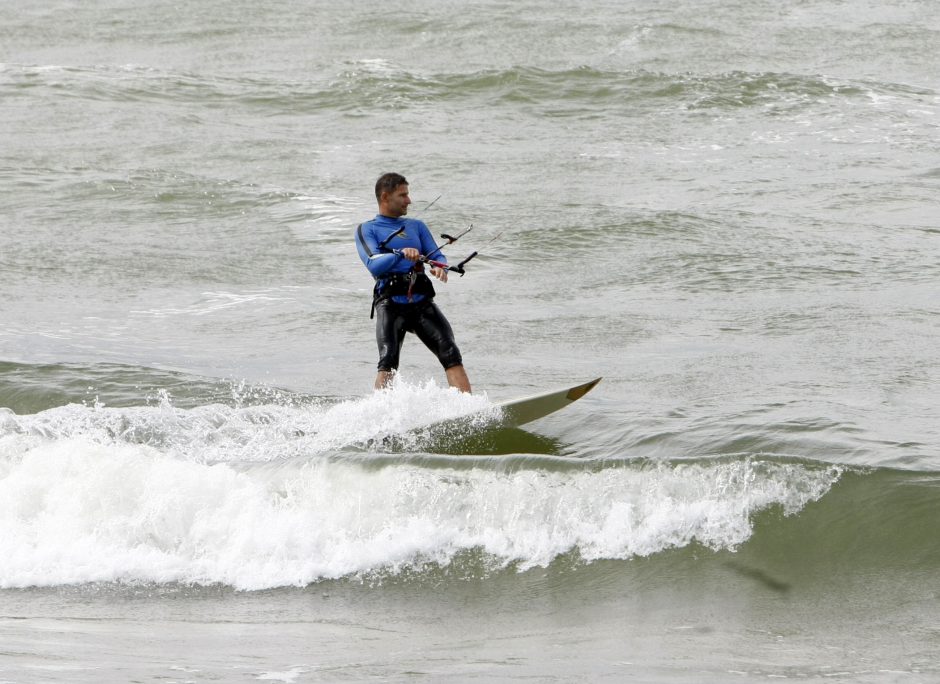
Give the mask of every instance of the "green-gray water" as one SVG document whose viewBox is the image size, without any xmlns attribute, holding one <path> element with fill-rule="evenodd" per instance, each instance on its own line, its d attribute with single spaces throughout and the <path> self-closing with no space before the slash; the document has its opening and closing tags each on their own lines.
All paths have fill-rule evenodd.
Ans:
<svg viewBox="0 0 940 684">
<path fill-rule="evenodd" d="M 936 221 L 940 181 L 940 8 L 927 0 L 503 3 L 63 2 L 0 2 L 0 655 L 0 682 L 685 681 L 934 682 L 940 675 L 940 361 L 940 224 Z M 444 389 L 437 362 L 412 338 L 404 347 L 402 383 L 391 392 L 371 394 L 376 356 L 369 307 L 371 280 L 354 253 L 353 229 L 375 213 L 372 183 L 388 169 L 408 176 L 416 214 L 437 234 L 475 228 L 447 252 L 453 262 L 479 249 L 465 276 L 438 288 L 438 302 L 453 323 L 477 396 L 461 397 Z M 432 419 L 486 408 L 494 401 L 599 377 L 605 381 L 570 409 L 519 430 L 467 429 L 443 436 L 416 429 Z"/>
</svg>

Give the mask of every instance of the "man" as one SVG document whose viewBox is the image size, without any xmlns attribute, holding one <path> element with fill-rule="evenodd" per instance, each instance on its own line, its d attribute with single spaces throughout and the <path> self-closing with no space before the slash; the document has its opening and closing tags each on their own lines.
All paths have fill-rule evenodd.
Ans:
<svg viewBox="0 0 940 684">
<path fill-rule="evenodd" d="M 446 264 L 446 257 L 440 253 L 428 228 L 421 220 L 404 218 L 411 202 L 408 181 L 398 173 L 386 173 L 378 179 L 374 190 L 380 211 L 375 218 L 360 225 L 356 232 L 356 245 L 360 258 L 376 280 L 373 302 L 379 358 L 375 389 L 383 389 L 389 385 L 398 369 L 401 349 L 406 332 L 412 332 L 437 356 L 444 369 L 450 386 L 469 393 L 471 388 L 451 326 L 434 302 L 434 287 L 420 259 L 422 255 Z M 447 282 L 447 270 L 432 266 L 429 273 L 442 282 Z"/>
</svg>

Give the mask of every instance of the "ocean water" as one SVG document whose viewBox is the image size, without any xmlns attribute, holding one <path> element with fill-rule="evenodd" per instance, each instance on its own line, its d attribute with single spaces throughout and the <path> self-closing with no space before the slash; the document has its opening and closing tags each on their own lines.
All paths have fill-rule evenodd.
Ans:
<svg viewBox="0 0 940 684">
<path fill-rule="evenodd" d="M 940 5 L 926 0 L 751 0 L 688 2 L 305 2 L 60 0 L 0 3 L 0 630 L 0 682 L 341 682 L 345 681 L 932 682 L 940 680 L 940 61 Z M 389 169 L 409 177 L 415 214 L 439 233 L 474 229 L 446 251 L 452 263 L 478 250 L 466 273 L 439 287 L 438 302 L 455 328 L 475 393 L 448 390 L 436 360 L 410 337 L 396 387 L 373 394 L 376 353 L 369 307 L 371 282 L 352 245 L 355 226 L 376 213 L 372 184 Z M 577 404 L 521 429 L 493 429 L 495 402 L 600 377 L 604 381 Z M 428 430 L 428 423 L 465 414 L 477 417 L 449 430 Z"/>
</svg>

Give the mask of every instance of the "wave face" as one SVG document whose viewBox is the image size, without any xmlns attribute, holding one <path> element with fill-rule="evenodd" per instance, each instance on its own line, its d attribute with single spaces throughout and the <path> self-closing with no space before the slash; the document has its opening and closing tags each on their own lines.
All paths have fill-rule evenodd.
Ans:
<svg viewBox="0 0 940 684">
<path fill-rule="evenodd" d="M 148 405 L 105 406 L 99 397 L 20 414 L 5 408 L 0 416 L 0 548 L 0 586 L 10 588 L 103 582 L 217 585 L 253 590 L 337 580 L 380 582 L 403 577 L 475 577 L 567 563 L 586 568 L 599 561 L 666 558 L 675 553 L 729 554 L 743 564 L 752 554 L 788 553 L 794 544 L 818 550 L 793 554 L 791 575 L 807 564 L 916 562 L 917 568 L 936 569 L 940 554 L 930 531 L 938 516 L 938 480 L 934 474 L 864 469 L 802 459 L 742 454 L 706 458 L 636 459 L 625 448 L 587 457 L 571 453 L 571 447 L 516 430 L 495 430 L 487 426 L 497 410 L 487 396 L 465 396 L 433 385 L 400 382 L 393 390 L 358 399 L 312 397 L 135 368 L 106 366 L 83 372 L 98 376 L 118 399 L 132 382 L 156 387 Z M 80 368 L 11 366 L 20 380 L 29 375 L 37 386 L 25 405 L 36 403 L 58 383 L 58 396 L 69 395 L 69 380 Z M 472 416 L 444 434 L 426 428 L 430 423 L 458 416 Z M 176 405 L 166 386 L 178 387 L 181 407 Z M 804 528 L 795 543 L 793 528 Z"/>
<path fill-rule="evenodd" d="M 623 462 L 581 467 L 545 457 L 507 468 L 495 458 L 471 468 L 459 463 L 372 462 L 368 457 L 244 460 L 245 452 L 268 459 L 273 435 L 281 452 L 304 451 L 293 445 L 284 425 L 309 424 L 310 417 L 283 415 L 260 427 L 253 416 L 210 410 L 217 428 L 201 436 L 177 435 L 174 447 L 127 442 L 135 426 L 167 421 L 163 408 L 99 416 L 84 408 L 41 417 L 31 426 L 7 417 L 0 445 L 4 568 L 0 582 L 5 587 L 107 581 L 222 583 L 249 589 L 310 583 L 321 579 L 419 570 L 429 564 L 446 567 L 463 553 L 475 553 L 486 568 L 546 566 L 559 557 L 576 551 L 585 561 L 629 558 L 697 544 L 713 549 L 733 549 L 751 537 L 753 514 L 775 507 L 792 514 L 823 495 L 839 479 L 839 470 L 753 460 L 636 467 Z M 92 430 L 60 437 L 50 436 L 60 419 L 79 420 Z M 205 425 L 207 416 L 174 414 L 170 420 Z M 116 421 L 128 427 L 120 437 L 102 439 Z"/>
</svg>

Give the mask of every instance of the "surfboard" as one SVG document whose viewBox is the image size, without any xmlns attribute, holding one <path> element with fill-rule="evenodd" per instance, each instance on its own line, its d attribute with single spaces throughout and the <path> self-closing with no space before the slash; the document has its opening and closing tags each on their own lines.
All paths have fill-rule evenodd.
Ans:
<svg viewBox="0 0 940 684">
<path fill-rule="evenodd" d="M 423 440 L 430 439 L 436 452 L 453 454 L 472 453 L 480 454 L 512 453 L 532 450 L 534 437 L 518 427 L 556 412 L 581 398 L 597 385 L 603 378 L 597 378 L 586 383 L 520 398 L 497 402 L 488 408 L 477 412 L 442 420 L 410 430 L 405 434 L 387 435 L 379 441 L 384 449 L 407 449 L 413 447 L 409 440 L 416 436 Z M 537 444 L 537 453 L 552 453 L 553 445 Z M 500 437 L 493 443 L 493 436 Z M 427 447 L 427 441 L 422 441 L 423 446 Z M 518 447 L 524 441 L 525 448 Z"/>
<path fill-rule="evenodd" d="M 597 378 L 588 382 L 575 386 L 537 394 L 521 398 L 498 402 L 501 416 L 499 424 L 504 427 L 517 427 L 539 419 L 557 411 L 580 399 L 598 384 L 602 378 Z"/>
</svg>

